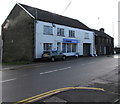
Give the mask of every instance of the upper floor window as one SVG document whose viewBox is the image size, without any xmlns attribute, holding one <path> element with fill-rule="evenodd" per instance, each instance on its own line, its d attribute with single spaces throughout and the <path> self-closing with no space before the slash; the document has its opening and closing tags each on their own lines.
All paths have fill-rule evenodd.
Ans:
<svg viewBox="0 0 120 104">
<path fill-rule="evenodd" d="M 75 31 L 71 30 L 69 30 L 69 37 L 75 37 Z"/>
<path fill-rule="evenodd" d="M 89 39 L 89 33 L 85 33 L 84 38 L 85 39 Z"/>
<path fill-rule="evenodd" d="M 44 25 L 44 34 L 47 35 L 53 35 L 53 27 L 52 26 L 48 26 Z"/>
<path fill-rule="evenodd" d="M 107 45 L 109 41 L 107 37 Z"/>
<path fill-rule="evenodd" d="M 62 28 L 57 28 L 57 35 L 60 36 L 64 36 L 64 29 Z"/>
</svg>

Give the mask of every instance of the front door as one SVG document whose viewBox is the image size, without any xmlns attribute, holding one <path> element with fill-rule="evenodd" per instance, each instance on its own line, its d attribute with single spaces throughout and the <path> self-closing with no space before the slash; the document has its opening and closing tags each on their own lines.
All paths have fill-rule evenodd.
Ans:
<svg viewBox="0 0 120 104">
<path fill-rule="evenodd" d="M 84 43 L 83 46 L 83 56 L 90 56 L 90 44 L 86 43 Z"/>
</svg>

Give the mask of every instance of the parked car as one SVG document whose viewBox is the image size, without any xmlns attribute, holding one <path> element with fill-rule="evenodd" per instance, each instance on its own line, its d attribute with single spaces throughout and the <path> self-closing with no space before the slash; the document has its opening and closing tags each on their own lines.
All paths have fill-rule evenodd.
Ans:
<svg viewBox="0 0 120 104">
<path fill-rule="evenodd" d="M 65 60 L 66 58 L 66 57 L 62 52 L 56 51 L 44 51 L 42 55 L 42 60 L 48 60 L 55 61 L 56 59 L 60 59 Z"/>
</svg>

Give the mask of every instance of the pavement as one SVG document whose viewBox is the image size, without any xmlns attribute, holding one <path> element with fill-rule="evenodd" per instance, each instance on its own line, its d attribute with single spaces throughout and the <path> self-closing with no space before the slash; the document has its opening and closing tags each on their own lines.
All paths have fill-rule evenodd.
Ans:
<svg viewBox="0 0 120 104">
<path fill-rule="evenodd" d="M 25 68 L 33 66 L 31 67 L 33 67 L 37 65 L 38 66 L 42 64 L 43 64 L 47 63 L 48 65 L 48 62 L 39 60 L 36 61 L 31 63 L 25 64 L 21 65 L 23 64 L 19 65 L 17 65 L 11 64 L 13 65 L 1 64 L 0 67 L 1 65 L 0 70 L 3 71 L 7 70 L 11 70 L 27 67 Z M 120 54 L 115 54 L 117 55 L 113 55 L 114 58 L 120 58 Z M 71 60 L 72 59 L 77 57 L 67 57 L 67 60 Z M 111 54 L 110 56 L 108 55 L 107 57 L 111 57 Z M 101 56 L 99 57 L 103 57 L 105 56 Z M 86 57 L 82 57 L 80 58 L 84 58 Z M 1 60 L 0 63 L 2 62 Z"/>
<path fill-rule="evenodd" d="M 1 64 L 0 71 L 13 70 L 20 69 L 21 68 L 25 68 L 34 67 L 48 63 L 47 64 L 52 63 L 53 62 L 47 61 L 36 60 L 36 61 L 26 64 L 16 65 L 18 64 Z M 70 60 L 71 58 L 74 59 L 76 58 L 74 57 L 67 57 L 67 60 Z M 58 61 L 59 61 L 59 60 L 58 59 Z"/>
</svg>

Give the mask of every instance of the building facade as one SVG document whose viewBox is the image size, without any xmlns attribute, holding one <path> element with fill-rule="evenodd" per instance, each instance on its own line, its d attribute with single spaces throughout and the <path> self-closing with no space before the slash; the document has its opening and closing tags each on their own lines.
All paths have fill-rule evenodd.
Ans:
<svg viewBox="0 0 120 104">
<path fill-rule="evenodd" d="M 5 62 L 18 61 L 32 61 L 35 59 L 41 58 L 43 51 L 48 50 L 56 50 L 61 51 L 67 56 L 72 56 L 76 54 L 77 53 L 84 56 L 90 56 L 88 55 L 94 56 L 95 47 L 94 44 L 94 32 L 84 24 L 77 20 L 66 17 L 49 12 L 32 7 L 25 5 L 17 3 L 12 10 L 5 21 L 2 25 L 2 29 L 3 49 L 3 61 Z"/>
<path fill-rule="evenodd" d="M 105 33 L 103 28 L 102 28 L 98 31 L 99 30 L 94 30 L 93 28 L 93 30 L 95 33 L 95 48 L 96 52 L 95 52 L 98 56 L 105 55 L 109 55 L 114 54 L 114 38 Z"/>
<path fill-rule="evenodd" d="M 37 21 L 36 24 L 36 34 L 35 38 L 36 42 L 35 47 L 35 58 L 41 58 L 42 52 L 48 50 L 54 50 L 61 51 L 67 56 L 74 56 L 77 52 L 80 55 L 87 56 L 91 55 L 92 57 L 94 54 L 94 33 L 91 31 L 84 30 L 77 28 L 75 28 L 67 26 L 56 24 L 41 21 Z"/>
</svg>

